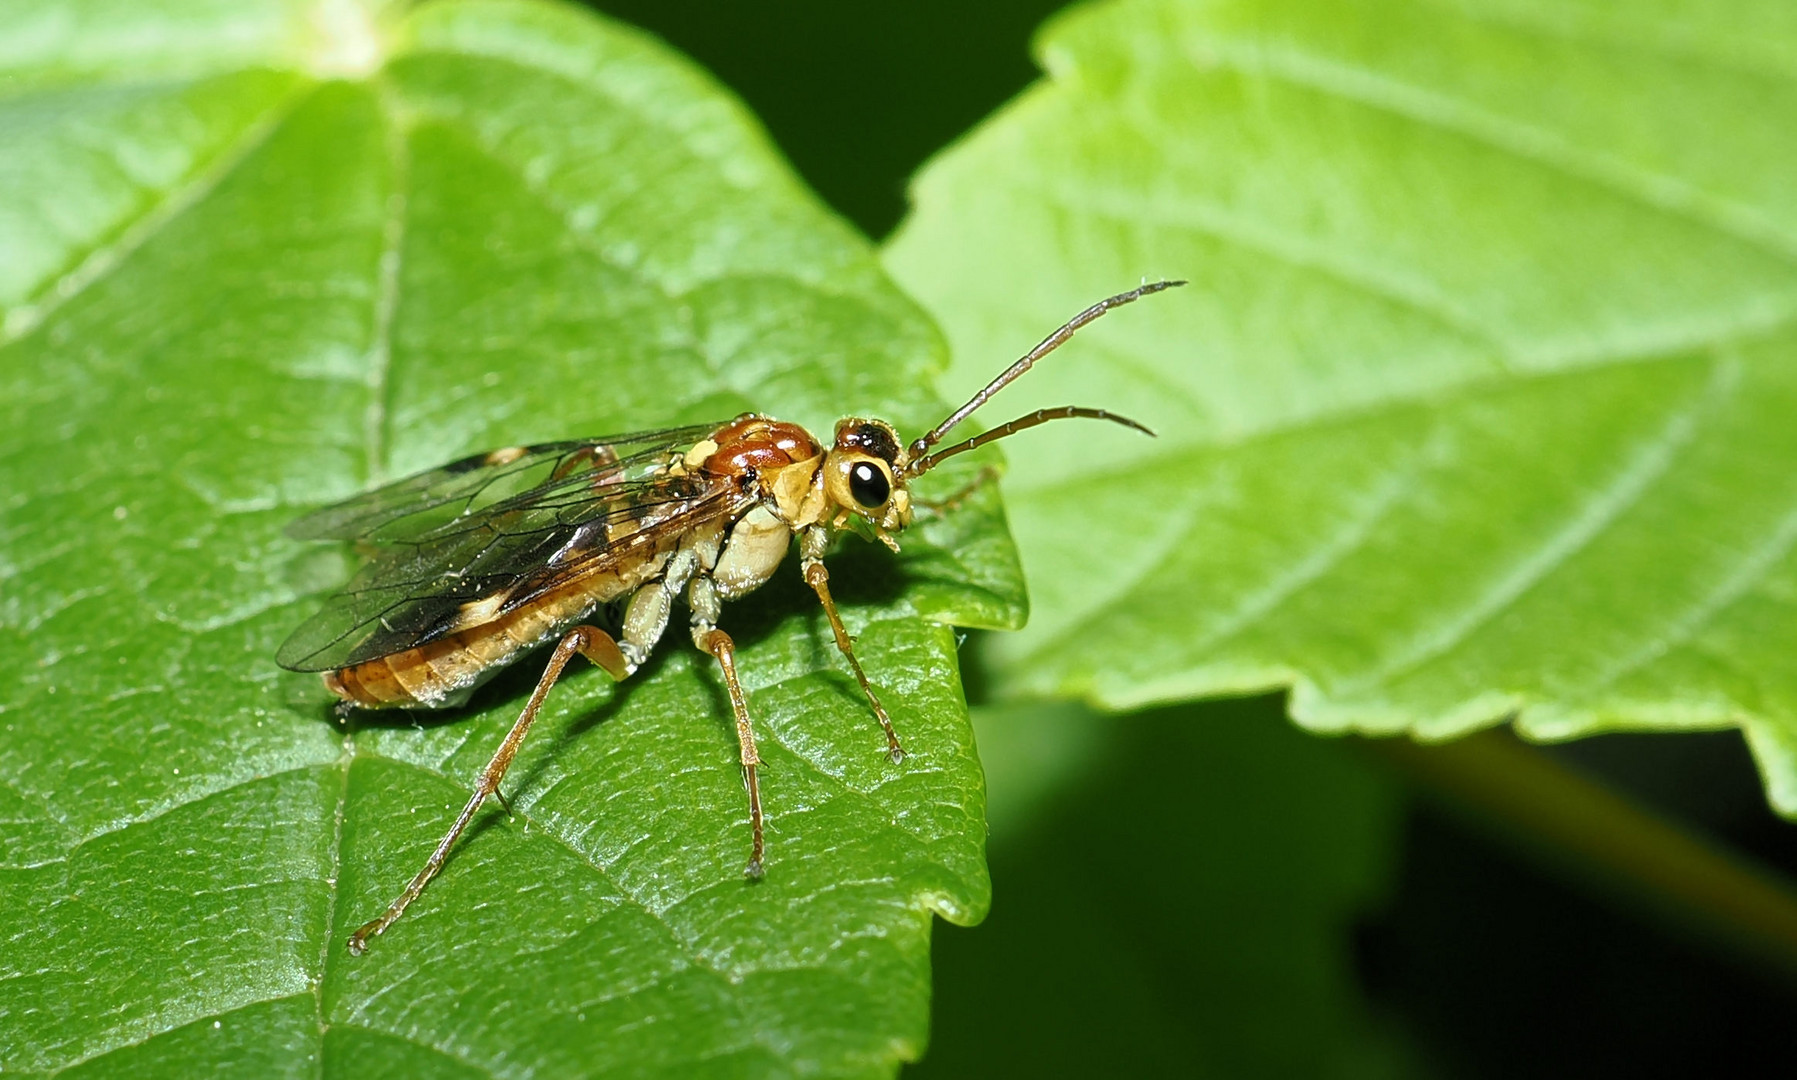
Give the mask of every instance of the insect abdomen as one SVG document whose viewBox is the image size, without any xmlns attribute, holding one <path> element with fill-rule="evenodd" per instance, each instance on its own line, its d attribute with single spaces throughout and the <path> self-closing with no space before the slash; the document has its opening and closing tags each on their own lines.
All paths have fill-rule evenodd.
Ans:
<svg viewBox="0 0 1797 1080">
<path fill-rule="evenodd" d="M 339 698 L 364 708 L 403 707 L 439 708 L 459 704 L 471 690 L 523 653 L 581 620 L 598 606 L 625 595 L 658 573 L 670 552 L 661 550 L 627 565 L 584 578 L 505 614 L 427 644 L 323 674 L 324 685 Z"/>
</svg>

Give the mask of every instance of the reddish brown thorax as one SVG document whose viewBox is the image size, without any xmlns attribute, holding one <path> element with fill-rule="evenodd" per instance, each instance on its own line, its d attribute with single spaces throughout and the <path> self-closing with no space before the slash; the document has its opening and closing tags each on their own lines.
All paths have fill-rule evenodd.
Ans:
<svg viewBox="0 0 1797 1080">
<path fill-rule="evenodd" d="M 714 432 L 709 439 L 717 444 L 717 449 L 705 458 L 701 467 L 711 474 L 735 478 L 751 473 L 776 469 L 817 457 L 823 452 L 808 433 L 797 424 L 749 415 L 735 420 Z"/>
</svg>

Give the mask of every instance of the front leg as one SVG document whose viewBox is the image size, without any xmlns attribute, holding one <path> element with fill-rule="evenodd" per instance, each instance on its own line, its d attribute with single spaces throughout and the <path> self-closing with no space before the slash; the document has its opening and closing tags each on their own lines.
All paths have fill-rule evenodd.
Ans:
<svg viewBox="0 0 1797 1080">
<path fill-rule="evenodd" d="M 912 503 L 913 507 L 940 515 L 955 512 L 972 496 L 985 486 L 998 478 L 999 472 L 995 466 L 989 464 L 983 466 L 971 481 L 960 489 L 943 498 L 931 500 L 913 499 Z"/>
<path fill-rule="evenodd" d="M 821 602 L 831 625 L 836 645 L 849 664 L 882 728 L 888 742 L 888 758 L 895 763 L 903 762 L 905 755 L 891 719 L 879 700 L 853 650 L 852 641 L 839 615 L 828 587 L 829 576 L 821 557 L 828 548 L 829 534 L 822 526 L 811 526 L 801 535 L 801 567 L 805 581 L 811 586 Z"/>
</svg>

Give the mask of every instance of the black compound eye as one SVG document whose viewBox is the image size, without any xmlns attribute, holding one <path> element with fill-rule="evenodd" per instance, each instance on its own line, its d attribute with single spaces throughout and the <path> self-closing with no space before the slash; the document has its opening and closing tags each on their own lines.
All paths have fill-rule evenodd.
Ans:
<svg viewBox="0 0 1797 1080">
<path fill-rule="evenodd" d="M 890 483 L 883 472 L 873 464 L 865 461 L 852 465 L 849 475 L 849 490 L 855 501 L 863 507 L 872 510 L 884 505 L 890 494 Z"/>
</svg>

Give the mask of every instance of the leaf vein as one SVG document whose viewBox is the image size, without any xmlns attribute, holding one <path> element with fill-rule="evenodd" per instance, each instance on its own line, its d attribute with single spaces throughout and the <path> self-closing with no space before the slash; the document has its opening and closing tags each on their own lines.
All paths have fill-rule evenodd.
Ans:
<svg viewBox="0 0 1797 1080">
<path fill-rule="evenodd" d="M 277 133 L 288 118 L 316 92 L 316 84 L 302 83 L 268 108 L 207 162 L 115 230 L 111 241 L 94 247 L 70 270 L 34 294 L 29 300 L 6 313 L 0 328 L 0 349 L 28 335 L 51 315 L 118 268 L 173 221 L 217 190 L 242 164 Z"/>
<path fill-rule="evenodd" d="M 1242 600 L 1191 647 L 1195 653 L 1213 650 L 1243 633 L 1359 551 L 1407 494 L 1413 492 L 1425 462 L 1434 456 L 1431 447 L 1442 440 L 1434 437 L 1399 466 L 1385 470 L 1370 492 L 1356 500 L 1355 511 L 1326 536 L 1319 539 L 1288 571 L 1276 574 Z"/>
<path fill-rule="evenodd" d="M 1797 263 L 1797 240 L 1766 214 L 1709 191 L 1682 177 L 1654 173 L 1613 156 L 1583 152 L 1553 130 L 1486 110 L 1469 101 L 1409 84 L 1370 68 L 1362 68 L 1297 49 L 1269 49 L 1257 45 L 1250 50 L 1225 49 L 1206 53 L 1201 60 L 1251 76 L 1261 76 L 1393 115 L 1483 144 L 1571 179 L 1606 190 L 1635 205 L 1728 235 L 1787 264 Z"/>
<path fill-rule="evenodd" d="M 1347 694 L 1375 685 L 1387 686 L 1451 655 L 1466 645 L 1475 632 L 1512 608 L 1579 552 L 1585 550 L 1668 475 L 1682 449 L 1694 439 L 1702 423 L 1710 418 L 1739 385 L 1740 364 L 1726 360 L 1712 364 L 1711 377 L 1697 400 L 1673 412 L 1651 437 L 1635 447 L 1622 467 L 1604 485 L 1582 501 L 1582 506 L 1538 545 L 1497 574 L 1485 591 L 1458 613 L 1412 641 L 1404 651 L 1371 672 L 1345 683 L 1339 692 Z"/>
<path fill-rule="evenodd" d="M 315 1012 L 315 1020 L 319 1037 L 319 1050 L 316 1056 L 320 1080 L 325 1076 L 324 1038 L 329 1026 L 325 1013 L 324 988 L 331 964 L 332 944 L 336 937 L 337 926 L 336 917 L 339 881 L 342 870 L 342 844 L 355 746 L 353 731 L 343 737 L 343 751 L 339 766 L 341 774 L 333 815 L 332 834 L 329 841 L 325 930 L 321 944 L 316 977 L 310 980 Z"/>
<path fill-rule="evenodd" d="M 1140 195 L 1083 188 L 1075 192 L 1045 181 L 1035 186 L 1038 193 L 1062 212 L 1074 217 L 1103 217 L 1128 225 L 1160 230 L 1172 227 L 1199 234 L 1290 268 L 1321 277 L 1376 301 L 1416 313 L 1459 336 L 1487 347 L 1499 363 L 1508 363 L 1514 352 L 1502 336 L 1485 325 L 1474 312 L 1456 304 L 1433 284 L 1416 276 L 1381 267 L 1346 250 L 1334 251 L 1260 222 L 1252 221 L 1218 205 L 1186 197 L 1177 208 L 1162 204 L 1146 207 Z"/>
<path fill-rule="evenodd" d="M 391 188 L 388 194 L 381 229 L 382 248 L 377 265 L 377 285 L 374 298 L 373 339 L 368 350 L 370 402 L 365 418 L 365 436 L 371 484 L 387 477 L 395 387 L 391 378 L 392 358 L 392 334 L 401 300 L 402 266 L 407 229 L 410 194 L 410 158 L 401 110 L 394 104 L 390 90 L 378 95 L 385 128 L 383 144 L 387 156 Z"/>
<path fill-rule="evenodd" d="M 1694 638 L 1720 614 L 1737 602 L 1797 545 L 1797 505 L 1784 514 L 1763 541 L 1746 551 L 1712 589 L 1671 622 L 1667 630 L 1596 677 L 1590 688 L 1595 691 L 1611 688 L 1624 677 Z"/>
</svg>

